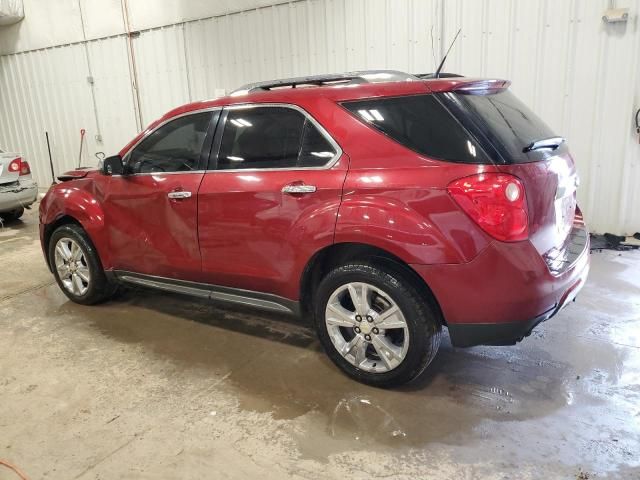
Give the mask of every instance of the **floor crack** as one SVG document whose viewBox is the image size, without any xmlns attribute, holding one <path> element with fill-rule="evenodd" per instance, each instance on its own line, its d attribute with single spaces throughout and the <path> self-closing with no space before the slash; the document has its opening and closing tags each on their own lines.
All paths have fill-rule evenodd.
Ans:
<svg viewBox="0 0 640 480">
<path fill-rule="evenodd" d="M 33 286 L 12 294 L 0 297 L 0 302 L 4 302 L 6 300 L 12 299 L 21 295 L 32 292 L 41 288 L 49 286 L 55 283 L 55 280 L 53 280 L 48 282 L 40 284 Z"/>
<path fill-rule="evenodd" d="M 89 466 L 84 470 L 74 477 L 73 476 L 73 480 L 79 479 L 87 473 L 126 447 L 130 444 L 135 440 L 139 438 L 150 430 L 152 428 L 149 428 L 139 433 L 134 434 L 132 438 L 131 438 L 121 445 L 106 455 L 98 461 Z"/>
</svg>

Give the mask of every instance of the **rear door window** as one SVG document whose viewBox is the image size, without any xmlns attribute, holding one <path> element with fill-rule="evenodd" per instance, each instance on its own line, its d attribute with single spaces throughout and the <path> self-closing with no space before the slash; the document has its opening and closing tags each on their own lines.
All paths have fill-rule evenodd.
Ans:
<svg viewBox="0 0 640 480">
<path fill-rule="evenodd" d="M 418 153 L 433 158 L 455 162 L 468 163 L 488 163 L 488 157 L 472 137 L 433 94 L 371 99 L 360 101 L 346 102 L 342 105 L 359 118 L 392 139 Z"/>
<path fill-rule="evenodd" d="M 299 110 L 287 107 L 265 106 L 229 110 L 225 125 L 217 162 L 217 170 L 257 169 L 322 167 L 330 163 L 337 153 L 335 148 L 324 134 Z"/>
<path fill-rule="evenodd" d="M 298 161 L 299 166 L 304 167 L 321 167 L 325 165 L 333 159 L 337 153 L 335 148 L 329 141 L 325 135 L 318 129 L 308 118 L 305 123 L 301 149 Z"/>
</svg>

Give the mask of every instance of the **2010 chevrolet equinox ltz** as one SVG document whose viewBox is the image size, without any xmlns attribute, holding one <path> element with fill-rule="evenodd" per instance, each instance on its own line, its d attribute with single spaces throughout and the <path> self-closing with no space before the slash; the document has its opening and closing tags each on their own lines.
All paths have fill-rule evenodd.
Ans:
<svg viewBox="0 0 640 480">
<path fill-rule="evenodd" d="M 377 386 L 395 386 L 412 380 L 422 373 L 436 355 L 445 326 L 455 346 L 514 344 L 573 300 L 586 279 L 588 268 L 588 235 L 576 202 L 577 174 L 565 142 L 509 92 L 509 81 L 460 77 L 424 78 L 394 71 L 373 71 L 272 81 L 248 85 L 224 98 L 181 106 L 156 121 L 98 169 L 67 172 L 40 203 L 40 234 L 46 261 L 64 293 L 75 302 L 91 305 L 109 298 L 121 282 L 313 317 L 320 340 L 332 361 L 354 379 Z"/>
</svg>

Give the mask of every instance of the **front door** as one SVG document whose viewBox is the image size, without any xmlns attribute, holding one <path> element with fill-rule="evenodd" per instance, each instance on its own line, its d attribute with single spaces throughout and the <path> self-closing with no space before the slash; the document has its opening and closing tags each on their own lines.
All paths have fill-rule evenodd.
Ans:
<svg viewBox="0 0 640 480">
<path fill-rule="evenodd" d="M 281 105 L 259 106 L 230 107 L 223 112 L 214 147 L 218 154 L 210 170 L 204 176 L 198 199 L 199 235 L 203 266 L 203 282 L 275 294 L 293 299 L 297 298 L 299 277 L 305 264 L 314 252 L 332 243 L 336 219 L 341 199 L 341 193 L 349 161 L 339 147 L 311 117 L 297 107 Z"/>
<path fill-rule="evenodd" d="M 198 243 L 197 226 L 197 195 L 204 173 L 203 160 L 208 138 L 212 135 L 211 121 L 218 113 L 207 111 L 181 116 L 162 125 L 146 137 L 125 156 L 125 175 L 112 177 L 105 189 L 105 212 L 114 269 L 185 280 L 197 280 L 201 270 L 201 260 Z"/>
</svg>

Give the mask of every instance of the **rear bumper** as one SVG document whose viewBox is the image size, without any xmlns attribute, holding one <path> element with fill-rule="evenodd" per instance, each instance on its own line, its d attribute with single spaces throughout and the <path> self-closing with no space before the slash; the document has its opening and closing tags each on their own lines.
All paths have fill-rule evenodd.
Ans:
<svg viewBox="0 0 640 480">
<path fill-rule="evenodd" d="M 38 193 L 38 187 L 36 182 L 30 179 L 22 179 L 17 182 L 5 185 L 0 185 L 0 212 L 4 212 L 14 210 L 21 207 L 28 207 L 36 201 Z"/>
<path fill-rule="evenodd" d="M 453 345 L 464 347 L 476 345 L 502 345 L 513 344 L 530 334 L 534 327 L 555 315 L 575 298 L 585 282 L 589 271 L 588 236 L 581 250 L 572 263 L 559 274 L 555 274 L 529 241 L 509 244 L 494 242 L 471 262 L 459 265 L 413 265 L 414 269 L 419 273 L 431 288 L 438 301 L 447 324 Z"/>
</svg>

